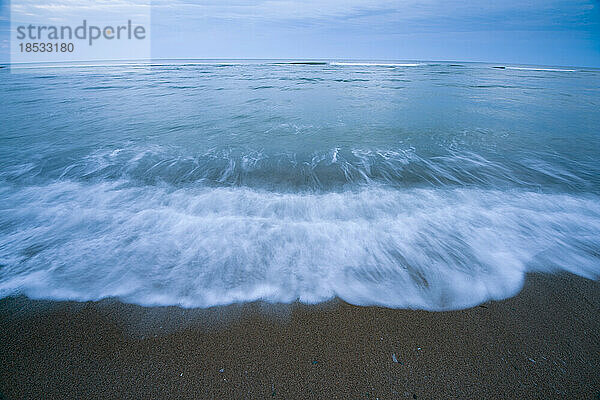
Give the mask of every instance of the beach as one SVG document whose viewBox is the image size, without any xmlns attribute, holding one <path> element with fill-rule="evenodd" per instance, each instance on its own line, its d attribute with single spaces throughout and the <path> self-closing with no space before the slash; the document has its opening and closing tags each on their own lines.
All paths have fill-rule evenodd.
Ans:
<svg viewBox="0 0 600 400">
<path fill-rule="evenodd" d="M 226 399 L 234 398 L 331 399 L 503 399 L 596 399 L 600 390 L 600 201 L 599 70 L 461 62 L 244 60 L 163 60 L 154 64 L 32 66 L 22 73 L 0 70 L 0 93 L 5 99 L 0 142 L 0 392 L 3 400 L 40 399 Z"/>
<path fill-rule="evenodd" d="M 528 275 L 524 289 L 515 297 L 458 311 L 436 312 L 352 306 L 339 300 L 312 306 L 302 304 L 278 305 L 259 303 L 202 309 L 185 309 L 177 307 L 142 307 L 111 300 L 84 303 L 39 301 L 14 296 L 0 300 L 0 389 L 3 399 L 95 399 L 304 398 L 433 399 L 450 398 L 473 399 L 596 399 L 600 390 L 600 319 L 600 286 L 597 282 L 567 274 L 551 275 Z"/>
</svg>

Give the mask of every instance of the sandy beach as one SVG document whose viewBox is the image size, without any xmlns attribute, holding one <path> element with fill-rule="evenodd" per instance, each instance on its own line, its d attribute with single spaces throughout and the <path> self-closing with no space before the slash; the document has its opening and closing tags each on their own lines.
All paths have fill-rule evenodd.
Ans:
<svg viewBox="0 0 600 400">
<path fill-rule="evenodd" d="M 34 301 L 20 297 L 0 300 L 0 390 L 3 399 L 53 399 L 298 398 L 433 399 L 450 398 L 473 399 L 546 399 L 551 398 L 596 399 L 600 392 L 600 319 L 600 284 L 570 275 L 530 275 L 521 294 L 508 300 L 488 303 L 464 311 L 432 312 L 354 306 L 339 302 L 316 306 L 295 305 L 279 306 L 260 304 L 193 310 L 174 307 L 145 308 L 109 300 L 85 303 Z"/>
</svg>

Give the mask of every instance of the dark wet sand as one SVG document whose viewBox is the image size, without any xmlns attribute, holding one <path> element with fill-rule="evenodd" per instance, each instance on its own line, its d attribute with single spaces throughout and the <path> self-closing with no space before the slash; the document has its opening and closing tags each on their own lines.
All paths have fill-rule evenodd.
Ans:
<svg viewBox="0 0 600 400">
<path fill-rule="evenodd" d="M 461 311 L 436 313 L 353 306 L 341 302 L 311 307 L 298 305 L 277 307 L 258 304 L 220 308 L 205 311 L 174 308 L 145 308 L 108 301 L 96 303 L 45 302 L 16 298 L 0 300 L 0 399 L 227 399 L 231 398 L 328 399 L 389 399 L 396 398 L 439 399 L 526 399 L 598 399 L 600 391 L 600 283 L 565 275 L 551 276 L 529 276 L 525 289 L 514 298 Z"/>
</svg>

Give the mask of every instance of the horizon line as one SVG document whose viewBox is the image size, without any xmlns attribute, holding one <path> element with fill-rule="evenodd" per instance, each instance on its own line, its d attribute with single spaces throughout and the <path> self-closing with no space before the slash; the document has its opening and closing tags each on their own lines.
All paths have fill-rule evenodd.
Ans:
<svg viewBox="0 0 600 400">
<path fill-rule="evenodd" d="M 302 61 L 311 62 L 324 62 L 322 63 L 341 61 L 351 62 L 355 61 L 360 62 L 376 62 L 421 63 L 454 63 L 477 64 L 498 64 L 499 67 L 504 66 L 525 66 L 548 67 L 580 68 L 595 69 L 600 69 L 600 66 L 542 64 L 483 61 L 440 60 L 397 59 L 378 59 L 356 58 L 310 58 L 312 57 L 301 58 L 218 58 L 177 57 L 171 58 L 159 57 L 161 58 L 133 59 L 129 60 L 125 59 L 80 60 L 58 61 L 0 62 L 0 65 L 5 66 L 48 64 L 57 64 L 57 65 L 73 63 L 105 63 L 116 62 L 128 64 L 139 63 L 137 64 L 150 63 L 158 61 L 284 61 L 297 62 L 301 63 Z M 110 67 L 110 64 L 105 65 Z"/>
</svg>

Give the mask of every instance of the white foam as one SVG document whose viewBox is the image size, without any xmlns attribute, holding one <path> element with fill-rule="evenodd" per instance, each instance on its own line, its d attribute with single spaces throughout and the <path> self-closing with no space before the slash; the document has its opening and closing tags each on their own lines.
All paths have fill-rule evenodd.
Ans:
<svg viewBox="0 0 600 400">
<path fill-rule="evenodd" d="M 351 62 L 331 62 L 330 65 L 347 66 L 376 66 L 399 67 L 414 67 L 422 65 L 424 64 L 419 63 L 371 63 Z"/>
<path fill-rule="evenodd" d="M 513 67 L 507 66 L 504 68 L 514 70 L 536 71 L 540 71 L 561 72 L 574 72 L 577 70 L 571 69 L 565 69 L 549 68 L 529 67 Z"/>
<path fill-rule="evenodd" d="M 5 227 L 0 237 L 0 297 L 22 294 L 35 298 L 94 300 L 110 297 L 144 305 L 180 305 L 186 307 L 205 307 L 258 300 L 287 303 L 297 300 L 314 304 L 337 296 L 351 304 L 443 310 L 467 307 L 492 299 L 500 299 L 517 294 L 528 271 L 568 271 L 596 280 L 600 275 L 600 203 L 598 197 L 473 189 L 412 189 L 404 191 L 374 187 L 339 193 L 277 193 L 240 188 L 203 188 L 131 187 L 125 182 L 84 184 L 66 181 L 35 187 L 5 187 L 0 190 L 0 223 Z"/>
</svg>

